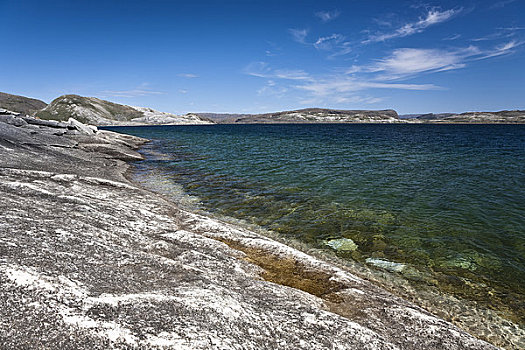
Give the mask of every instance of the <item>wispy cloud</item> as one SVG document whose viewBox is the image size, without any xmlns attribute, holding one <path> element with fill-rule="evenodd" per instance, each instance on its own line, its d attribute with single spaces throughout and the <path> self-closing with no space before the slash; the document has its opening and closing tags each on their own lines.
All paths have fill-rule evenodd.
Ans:
<svg viewBox="0 0 525 350">
<path fill-rule="evenodd" d="M 124 90 L 105 90 L 100 92 L 101 95 L 105 96 L 120 97 L 131 98 L 143 96 L 154 95 L 162 95 L 166 92 L 156 91 L 151 90 L 146 87 L 150 84 L 145 83 L 134 89 Z"/>
<path fill-rule="evenodd" d="M 515 37 L 519 32 L 520 31 L 525 29 L 524 27 L 519 27 L 515 26 L 513 27 L 497 28 L 496 31 L 490 34 L 484 36 L 471 39 L 471 41 L 477 42 L 481 41 L 485 41 L 498 40 L 502 39 Z"/>
<path fill-rule="evenodd" d="M 481 56 L 476 59 L 484 59 L 499 56 L 505 55 L 511 53 L 516 48 L 524 44 L 524 41 L 520 42 L 516 40 L 513 40 L 508 42 L 500 44 L 495 49 L 490 51 L 484 52 L 482 56 Z"/>
<path fill-rule="evenodd" d="M 424 72 L 435 72 L 463 68 L 466 64 L 462 62 L 465 58 L 479 53 L 478 49 L 474 47 L 450 51 L 434 49 L 401 48 L 394 50 L 392 54 L 386 58 L 380 59 L 375 63 L 362 69 L 364 71 L 376 73 L 379 72 L 383 73 L 381 79 L 397 79 L 401 77 L 405 77 Z"/>
<path fill-rule="evenodd" d="M 279 86 L 276 82 L 272 80 L 268 80 L 266 84 L 261 89 L 257 90 L 257 94 L 261 96 L 271 96 L 279 98 L 284 97 L 284 95 L 288 90 L 289 89 L 283 86 Z"/>
<path fill-rule="evenodd" d="M 512 53 L 525 42 L 514 40 L 503 42 L 489 49 L 482 49 L 473 45 L 465 47 L 442 49 L 410 48 L 397 48 L 384 57 L 376 59 L 365 65 L 354 65 L 345 70 L 338 70 L 328 74 L 314 75 L 299 69 L 276 69 L 264 62 L 253 62 L 244 69 L 244 73 L 250 75 L 267 79 L 267 83 L 257 91 L 259 95 L 292 96 L 299 96 L 300 101 L 311 104 L 332 103 L 376 103 L 381 101 L 381 97 L 367 95 L 363 96 L 366 91 L 387 90 L 402 90 L 425 91 L 438 90 L 446 88 L 432 83 L 414 83 L 409 80 L 421 75 L 455 70 L 464 68 L 471 62 Z M 329 40 L 318 40 L 317 46 L 323 45 Z M 336 36 L 329 36 L 330 40 L 343 40 Z"/>
<path fill-rule="evenodd" d="M 345 41 L 345 37 L 340 34 L 334 34 L 327 37 L 320 37 L 313 45 L 316 49 L 331 52 L 328 56 L 329 59 L 348 54 L 352 51 L 352 46 L 349 41 Z"/>
<path fill-rule="evenodd" d="M 302 70 L 294 69 L 273 69 L 265 62 L 252 62 L 242 70 L 245 74 L 258 77 L 272 79 L 300 80 L 307 80 L 311 79 L 308 73 Z"/>
<path fill-rule="evenodd" d="M 319 18 L 322 22 L 326 22 L 325 23 L 333 20 L 338 17 L 339 17 L 341 11 L 335 10 L 331 11 L 320 11 L 315 13 L 315 16 Z"/>
<path fill-rule="evenodd" d="M 433 90 L 440 89 L 440 87 L 430 84 L 414 84 L 392 83 L 379 82 L 358 78 L 343 76 L 337 77 L 327 77 L 304 84 L 295 86 L 299 89 L 308 91 L 315 96 L 333 96 L 370 89 L 391 89 L 414 90 Z"/>
<path fill-rule="evenodd" d="M 305 45 L 311 46 L 318 50 L 323 51 L 329 52 L 328 58 L 332 58 L 338 56 L 344 55 L 352 51 L 350 42 L 345 40 L 346 38 L 341 34 L 333 34 L 328 36 L 320 37 L 315 41 L 313 42 L 306 41 L 307 30 L 301 30 L 298 31 L 294 30 L 289 30 L 292 34 L 294 40 L 301 43 Z"/>
<path fill-rule="evenodd" d="M 442 39 L 442 40 L 447 41 L 453 41 L 458 39 L 461 38 L 461 34 L 455 34 L 450 36 L 449 36 Z"/>
<path fill-rule="evenodd" d="M 274 76 L 277 78 L 291 80 L 309 80 L 310 78 L 309 74 L 302 70 L 298 69 L 278 69 L 274 71 Z"/>
<path fill-rule="evenodd" d="M 179 77 L 192 79 L 194 78 L 198 78 L 199 76 L 195 74 L 189 73 L 181 73 L 176 75 Z"/>
<path fill-rule="evenodd" d="M 372 96 L 362 96 L 357 93 L 371 89 L 392 89 L 415 90 L 427 90 L 440 89 L 436 86 L 431 84 L 415 84 L 395 83 L 384 81 L 377 81 L 372 77 L 354 77 L 343 74 L 337 74 L 317 76 L 313 76 L 302 70 L 290 69 L 274 69 L 264 62 L 255 62 L 244 68 L 244 73 L 249 75 L 268 79 L 265 85 L 256 91 L 258 95 L 272 95 L 280 98 L 294 93 L 299 93 L 300 99 L 300 103 L 309 104 L 314 104 L 331 103 L 335 104 L 350 103 L 377 103 L 383 99 Z M 282 84 L 278 83 L 279 79 Z"/>
<path fill-rule="evenodd" d="M 316 49 L 323 50 L 331 50 L 337 47 L 340 43 L 344 41 L 345 37 L 343 35 L 339 34 L 331 34 L 333 35 L 318 38 L 318 40 L 313 44 Z"/>
<path fill-rule="evenodd" d="M 381 97 L 375 97 L 366 95 L 364 96 L 360 95 L 356 95 L 346 96 L 337 95 L 329 99 L 322 97 L 318 97 L 312 96 L 305 98 L 300 99 L 298 103 L 309 106 L 320 106 L 333 107 L 334 103 L 335 105 L 339 104 L 339 105 L 343 104 L 347 105 L 351 103 L 360 105 L 365 104 L 375 104 L 383 101 L 385 99 Z"/>
<path fill-rule="evenodd" d="M 512 3 L 516 1 L 517 0 L 504 0 L 502 1 L 498 1 L 491 5 L 490 8 L 491 9 L 503 8 L 504 7 L 507 5 Z"/>
<path fill-rule="evenodd" d="M 270 41 L 266 41 L 266 43 L 268 46 L 268 47 L 265 51 L 265 55 L 269 57 L 277 56 L 281 54 L 282 52 L 282 47 L 278 45 L 274 42 Z"/>
<path fill-rule="evenodd" d="M 458 69 L 466 67 L 469 62 L 503 55 L 511 53 L 511 51 L 524 43 L 514 40 L 513 41 L 505 42 L 490 49 L 483 50 L 475 46 L 471 46 L 446 50 L 438 49 L 402 48 L 396 49 L 388 56 L 377 60 L 372 64 L 364 66 L 353 66 L 347 70 L 347 74 L 363 73 L 376 74 L 376 79 L 385 80 L 406 79 L 422 73 L 430 73 L 446 71 Z"/>
<path fill-rule="evenodd" d="M 187 94 L 188 90 L 184 89 L 179 89 L 178 92 L 182 94 Z"/>
<path fill-rule="evenodd" d="M 389 33 L 382 33 L 369 35 L 362 43 L 382 42 L 391 39 L 409 36 L 421 32 L 430 26 L 447 21 L 448 20 L 461 11 L 461 9 L 456 10 L 452 9 L 442 11 L 435 9 L 433 9 L 428 11 L 425 17 L 421 18 L 416 22 L 408 23 L 394 31 Z"/>
<path fill-rule="evenodd" d="M 306 29 L 295 29 L 291 28 L 293 29 L 289 29 L 289 33 L 290 33 L 294 41 L 305 44 L 307 42 L 305 41 L 308 34 L 308 30 Z"/>
</svg>

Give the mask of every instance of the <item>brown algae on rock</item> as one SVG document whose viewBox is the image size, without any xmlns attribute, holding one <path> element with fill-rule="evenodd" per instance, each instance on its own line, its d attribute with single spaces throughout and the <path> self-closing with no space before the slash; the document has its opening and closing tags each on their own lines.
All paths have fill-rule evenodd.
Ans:
<svg viewBox="0 0 525 350">
<path fill-rule="evenodd" d="M 344 286 L 342 283 L 332 280 L 330 274 L 319 271 L 309 268 L 292 257 L 283 257 L 272 254 L 266 250 L 244 246 L 239 243 L 232 240 L 222 239 L 218 239 L 234 249 L 244 252 L 246 255 L 245 260 L 258 266 L 263 269 L 261 276 L 264 280 L 304 291 L 315 296 L 322 297 L 341 290 Z"/>
</svg>

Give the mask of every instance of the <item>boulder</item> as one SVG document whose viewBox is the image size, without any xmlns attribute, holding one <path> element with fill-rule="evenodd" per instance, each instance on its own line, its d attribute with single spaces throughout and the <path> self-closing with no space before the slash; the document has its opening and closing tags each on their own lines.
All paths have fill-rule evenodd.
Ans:
<svg viewBox="0 0 525 350">
<path fill-rule="evenodd" d="M 355 251 L 358 247 L 353 240 L 346 238 L 340 238 L 338 239 L 333 239 L 325 241 L 325 245 L 326 245 L 333 249 L 337 251 Z"/>
<path fill-rule="evenodd" d="M 20 115 L 20 113 L 11 111 L 1 108 L 0 109 L 0 115 L 12 115 L 16 116 Z"/>
<path fill-rule="evenodd" d="M 52 120 L 43 120 L 27 116 L 25 116 L 21 118 L 29 124 L 40 126 L 50 127 L 55 128 L 68 128 L 68 124 L 65 123 Z"/>
<path fill-rule="evenodd" d="M 379 268 L 384 269 L 391 272 L 402 272 L 405 270 L 406 266 L 405 264 L 393 262 L 387 260 L 374 258 L 366 258 L 366 263 L 370 264 Z"/>
<path fill-rule="evenodd" d="M 94 127 L 82 123 L 73 118 L 69 118 L 68 122 L 70 126 L 74 127 L 77 130 L 82 134 L 89 135 L 93 135 L 99 130 L 95 127 Z"/>
<path fill-rule="evenodd" d="M 14 126 L 19 127 L 27 125 L 27 122 L 21 118 L 14 115 L 2 114 L 0 113 L 0 121 Z"/>
</svg>

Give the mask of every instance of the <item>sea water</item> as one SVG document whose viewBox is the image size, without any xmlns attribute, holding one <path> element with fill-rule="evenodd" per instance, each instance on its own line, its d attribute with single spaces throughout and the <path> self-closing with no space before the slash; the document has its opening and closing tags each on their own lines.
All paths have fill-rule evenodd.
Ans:
<svg viewBox="0 0 525 350">
<path fill-rule="evenodd" d="M 114 130 L 147 138 L 154 141 L 143 149 L 146 159 L 136 163 L 136 177 L 155 176 L 157 189 L 172 189 L 184 205 L 220 216 L 236 218 L 297 240 L 316 248 L 334 252 L 342 258 L 387 271 L 424 283 L 430 283 L 446 293 L 504 310 L 518 324 L 525 324 L 525 125 L 434 125 L 313 124 L 309 125 L 216 125 L 182 126 L 119 127 Z"/>
</svg>

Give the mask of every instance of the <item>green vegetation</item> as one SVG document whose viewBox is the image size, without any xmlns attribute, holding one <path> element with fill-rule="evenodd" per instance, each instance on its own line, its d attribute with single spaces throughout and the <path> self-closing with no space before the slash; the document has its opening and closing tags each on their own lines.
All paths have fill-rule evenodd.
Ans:
<svg viewBox="0 0 525 350">
<path fill-rule="evenodd" d="M 76 95 L 65 95 L 59 97 L 51 102 L 51 104 L 44 109 L 35 114 L 41 119 L 66 121 L 70 118 L 74 118 L 83 123 L 92 124 L 97 124 L 98 120 L 103 119 L 123 121 L 128 121 L 134 118 L 139 118 L 143 116 L 143 113 L 131 107 L 122 105 L 92 97 L 84 97 Z"/>
</svg>

